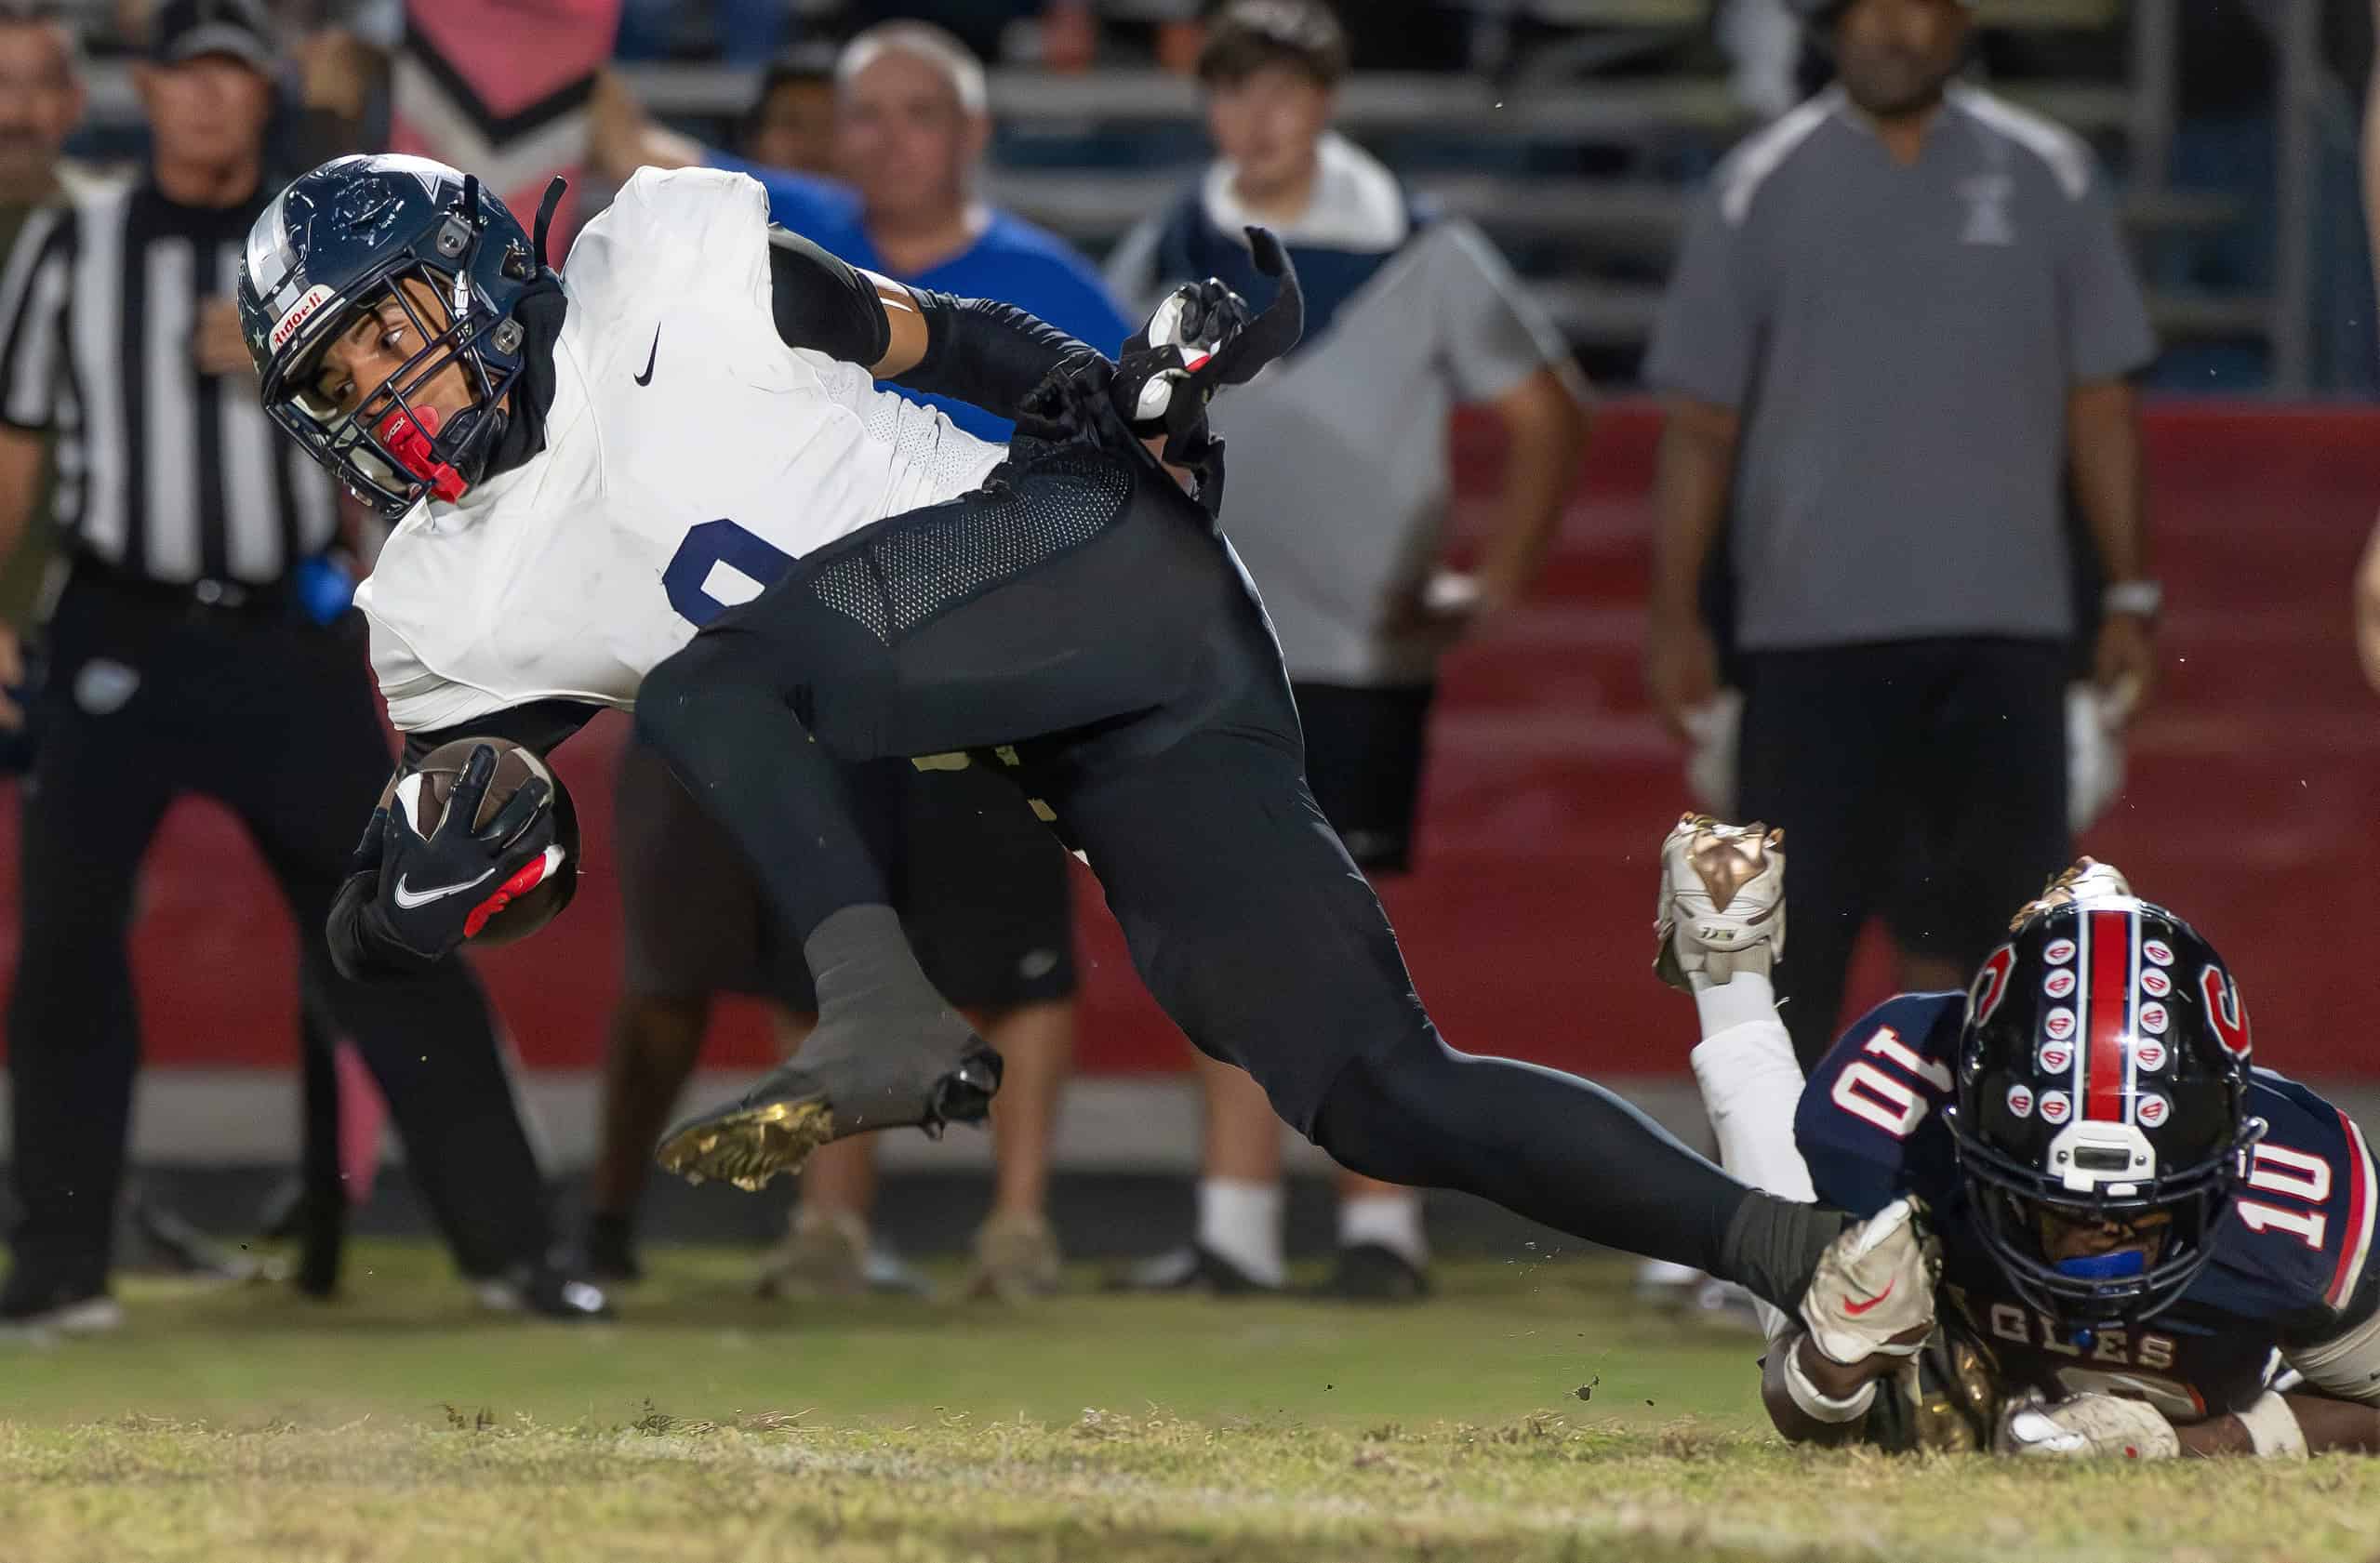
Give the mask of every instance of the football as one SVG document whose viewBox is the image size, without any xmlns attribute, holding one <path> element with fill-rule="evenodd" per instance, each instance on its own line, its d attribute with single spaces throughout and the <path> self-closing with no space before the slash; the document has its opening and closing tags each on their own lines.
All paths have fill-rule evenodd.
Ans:
<svg viewBox="0 0 2380 1563">
<path fill-rule="evenodd" d="M 497 750 L 497 765 L 473 824 L 475 828 L 490 823 L 520 788 L 533 779 L 545 781 L 551 789 L 559 857 L 539 883 L 508 899 L 472 937 L 472 943 L 481 947 L 512 944 L 545 927 L 569 903 L 578 873 L 579 832 L 574 803 L 560 780 L 538 755 L 512 741 L 493 736 L 462 738 L 434 748 L 413 772 L 392 779 L 380 797 L 381 807 L 403 808 L 416 831 L 427 838 L 443 821 L 451 792 L 473 749 L 483 743 Z"/>
</svg>

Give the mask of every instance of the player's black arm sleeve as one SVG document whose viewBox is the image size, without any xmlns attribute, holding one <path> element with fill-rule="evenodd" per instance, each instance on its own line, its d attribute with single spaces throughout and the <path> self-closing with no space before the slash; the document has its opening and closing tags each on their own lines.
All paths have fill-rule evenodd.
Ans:
<svg viewBox="0 0 2380 1563">
<path fill-rule="evenodd" d="M 1016 306 L 988 299 L 962 298 L 929 290 L 912 290 L 928 325 L 928 349 L 916 365 L 897 378 L 897 383 L 912 390 L 967 402 L 1004 417 L 1016 417 L 1031 392 L 1061 364 L 1079 358 L 1100 357 L 1090 347 Z"/>
<path fill-rule="evenodd" d="M 394 979 L 420 975 L 435 964 L 383 936 L 375 909 L 380 877 L 376 835 L 367 835 L 336 896 L 326 922 L 327 942 L 335 967 L 350 980 Z M 410 771 L 437 748 L 460 737 L 501 737 L 543 755 L 579 731 L 601 709 L 578 702 L 555 699 L 528 703 L 450 728 L 408 733 L 400 764 L 400 774 Z"/>
<path fill-rule="evenodd" d="M 927 350 L 916 364 L 895 378 L 904 388 L 967 402 L 1000 416 L 1014 417 L 1031 391 L 1058 365 L 1079 356 L 1096 356 L 1093 349 L 1019 308 L 992 300 L 964 298 L 927 289 L 911 289 L 927 327 Z M 871 367 L 882 362 L 890 347 L 891 330 L 885 305 L 870 277 L 803 237 L 773 225 L 769 232 L 773 317 L 784 342 Z"/>
</svg>

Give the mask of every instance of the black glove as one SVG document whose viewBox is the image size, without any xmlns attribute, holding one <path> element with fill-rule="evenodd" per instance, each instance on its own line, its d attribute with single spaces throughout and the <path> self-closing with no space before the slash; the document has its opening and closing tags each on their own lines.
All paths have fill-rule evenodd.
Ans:
<svg viewBox="0 0 2380 1563">
<path fill-rule="evenodd" d="M 1116 405 L 1137 435 L 1147 439 L 1170 432 L 1177 423 L 1189 427 L 1203 411 L 1206 398 L 1190 390 L 1190 377 L 1225 343 L 1243 331 L 1253 317 L 1244 299 L 1218 279 L 1210 277 L 1205 282 L 1182 285 L 1165 297 L 1122 351 L 1111 387 Z"/>
<path fill-rule="evenodd" d="M 1163 460 L 1193 470 L 1200 480 L 1202 500 L 1212 510 L 1219 504 L 1220 444 L 1207 428 L 1206 406 L 1216 388 L 1247 383 L 1268 364 L 1295 347 L 1303 333 L 1302 289 L 1286 250 L 1268 230 L 1253 226 L 1244 230 L 1256 272 L 1276 283 L 1274 298 L 1257 315 L 1230 288 L 1215 279 L 1177 289 L 1163 301 L 1143 332 L 1127 344 L 1116 373 L 1113 392 L 1117 409 L 1143 438 L 1164 435 Z"/>
<path fill-rule="evenodd" d="M 534 778 L 524 785 L 483 829 L 472 829 L 497 764 L 494 748 L 483 744 L 474 749 L 453 787 L 438 827 L 427 839 L 418 832 L 404 808 L 377 808 L 351 865 L 351 879 L 378 871 L 368 902 L 357 908 L 356 940 L 377 966 L 395 969 L 419 968 L 444 957 L 479 929 L 487 902 L 514 889 L 512 880 L 538 865 L 555 842 L 556 827 L 547 782 Z"/>
</svg>

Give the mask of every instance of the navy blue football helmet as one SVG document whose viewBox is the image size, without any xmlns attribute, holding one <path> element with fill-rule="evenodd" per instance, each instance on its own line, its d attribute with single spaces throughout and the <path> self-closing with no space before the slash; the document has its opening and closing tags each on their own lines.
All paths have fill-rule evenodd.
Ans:
<svg viewBox="0 0 2380 1563">
<path fill-rule="evenodd" d="M 1970 987 L 1953 1106 L 1946 1113 L 1981 1238 L 2017 1294 L 2070 1331 L 2141 1322 L 2177 1300 L 2206 1265 L 2263 1122 L 2244 1115 L 2251 1042 L 2245 1005 L 2223 959 L 2200 934 L 2166 909 L 2134 897 L 2119 876 L 2086 860 L 2025 912 Z M 2148 1239 L 2110 1252 L 2057 1257 L 2044 1244 L 2058 1224 L 2128 1225 Z"/>
<path fill-rule="evenodd" d="M 432 160 L 405 154 L 344 156 L 321 166 L 284 189 L 250 228 L 237 291 L 244 333 L 261 376 L 262 403 L 273 418 L 359 497 L 393 520 L 425 496 L 453 500 L 479 477 L 507 422 L 506 397 L 522 375 L 525 332 L 513 309 L 543 274 L 543 213 L 534 238 L 475 178 Z M 405 310 L 419 345 L 399 368 L 353 408 L 342 410 L 319 392 L 314 377 L 323 350 L 363 313 L 392 298 Z M 451 365 L 462 367 L 472 404 L 446 419 L 410 400 Z"/>
</svg>

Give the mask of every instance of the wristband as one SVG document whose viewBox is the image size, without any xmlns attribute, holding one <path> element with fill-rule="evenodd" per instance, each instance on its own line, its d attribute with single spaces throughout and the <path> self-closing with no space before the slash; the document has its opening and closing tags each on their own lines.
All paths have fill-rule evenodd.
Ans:
<svg viewBox="0 0 2380 1563">
<path fill-rule="evenodd" d="M 1795 1405 L 1815 1421 L 1833 1424 L 1847 1424 L 1864 1415 L 1872 1407 L 1878 1393 L 1877 1381 L 1867 1382 L 1849 1397 L 1839 1400 L 1825 1395 L 1809 1380 L 1799 1360 L 1799 1341 L 1786 1349 L 1783 1377 L 1788 1394 Z"/>
<path fill-rule="evenodd" d="M 2161 583 L 2147 579 L 2134 579 L 2109 584 L 2103 591 L 2102 610 L 2108 615 L 2121 615 L 2153 618 L 2161 611 L 2163 596 Z"/>
<path fill-rule="evenodd" d="M 2268 1390 L 2246 1410 L 2236 1414 L 2245 1429 L 2255 1455 L 2260 1458 L 2307 1458 L 2309 1450 L 2303 1430 L 2294 1411 L 2281 1395 Z"/>
</svg>

